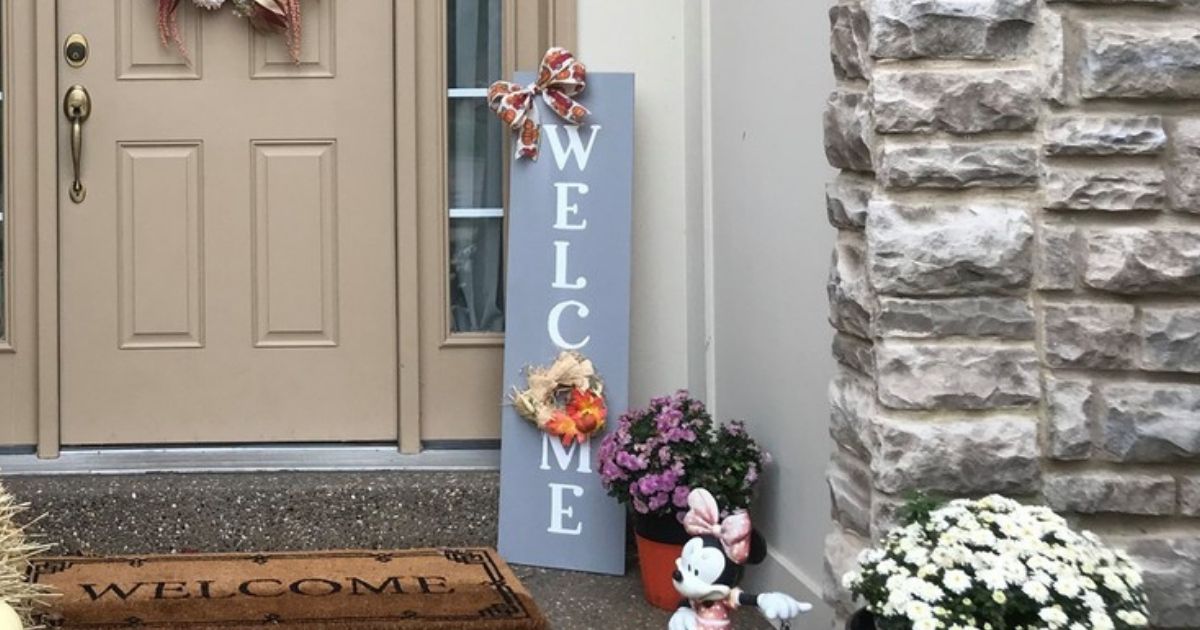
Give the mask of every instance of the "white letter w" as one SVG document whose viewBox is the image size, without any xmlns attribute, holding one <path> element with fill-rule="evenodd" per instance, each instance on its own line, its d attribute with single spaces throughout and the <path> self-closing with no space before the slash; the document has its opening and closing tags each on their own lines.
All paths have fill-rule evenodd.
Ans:
<svg viewBox="0 0 1200 630">
<path fill-rule="evenodd" d="M 568 146 L 564 150 L 558 134 L 559 125 L 547 124 L 542 126 L 547 130 L 550 144 L 557 166 L 560 171 L 565 169 L 568 156 L 573 154 L 579 171 L 585 170 L 597 133 L 603 128 L 599 125 L 589 125 L 591 133 L 586 146 L 584 148 L 577 124 L 565 126 L 568 138 Z"/>
</svg>

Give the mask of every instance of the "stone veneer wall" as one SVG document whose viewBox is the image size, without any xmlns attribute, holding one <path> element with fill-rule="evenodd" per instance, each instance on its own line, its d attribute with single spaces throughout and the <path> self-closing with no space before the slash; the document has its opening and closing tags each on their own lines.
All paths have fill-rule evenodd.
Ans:
<svg viewBox="0 0 1200 630">
<path fill-rule="evenodd" d="M 831 432 L 837 445 L 828 474 L 836 528 L 826 541 L 827 597 L 844 617 L 851 605 L 838 580 L 863 546 L 886 530 L 905 491 L 922 488 L 960 496 L 998 492 L 1047 504 L 1130 551 L 1145 569 L 1157 628 L 1200 628 L 1200 0 L 842 0 L 831 9 L 833 66 L 840 85 L 830 99 L 825 122 L 828 161 L 843 172 L 828 187 L 828 219 L 839 229 L 829 287 L 838 371 L 831 386 Z"/>
</svg>

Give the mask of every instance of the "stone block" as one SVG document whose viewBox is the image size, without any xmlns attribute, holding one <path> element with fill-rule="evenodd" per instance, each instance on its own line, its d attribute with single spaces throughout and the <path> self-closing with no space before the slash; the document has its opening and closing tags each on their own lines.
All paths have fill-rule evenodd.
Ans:
<svg viewBox="0 0 1200 630">
<path fill-rule="evenodd" d="M 1107 457 L 1117 461 L 1130 462 L 1161 463 L 1183 461 L 1194 461 L 1200 459 L 1200 385 L 1178 385 L 1151 383 L 1115 383 L 1101 387 L 1103 405 L 1102 420 L 1103 448 Z"/>
<path fill-rule="evenodd" d="M 879 70 L 870 82 L 876 131 L 883 133 L 922 133 L 942 131 L 957 134 L 969 134 L 999 131 L 1025 131 L 1033 129 L 1038 120 L 1040 108 L 1039 88 L 1036 76 L 1029 70 L 956 70 L 949 71 Z"/>
<path fill-rule="evenodd" d="M 1046 436 L 1049 457 L 1059 460 L 1086 460 L 1091 456 L 1093 444 L 1092 429 L 1098 403 L 1092 383 L 1082 380 L 1049 376 L 1046 380 Z"/>
<path fill-rule="evenodd" d="M 874 374 L 874 350 L 871 342 L 843 333 L 836 333 L 832 343 L 832 352 L 836 361 L 849 368 L 868 375 Z"/>
<path fill-rule="evenodd" d="M 1179 19 L 1151 24 L 1127 21 L 1084 24 L 1083 32 L 1082 87 L 1084 98 L 1157 99 L 1200 99 L 1200 28 L 1194 20 Z"/>
<path fill-rule="evenodd" d="M 874 385 L 871 378 L 840 368 L 835 370 L 829 389 L 831 412 L 830 435 L 836 443 L 854 453 L 863 459 L 869 459 L 871 455 L 870 423 L 877 410 Z"/>
<path fill-rule="evenodd" d="M 1145 5 L 1168 6 L 1176 6 L 1180 4 L 1180 0 L 1045 0 L 1049 3 L 1054 4 L 1066 4 L 1097 5 Z"/>
<path fill-rule="evenodd" d="M 918 296 L 949 296 L 1014 291 L 1027 288 L 1032 276 L 1033 227 L 1028 211 L 1021 207 L 996 203 L 974 202 L 969 205 L 910 205 L 887 200 L 875 200 L 870 205 L 867 232 L 869 273 L 874 287 L 880 294 Z"/>
<path fill-rule="evenodd" d="M 1149 370 L 1200 373 L 1200 307 L 1142 307 L 1142 368 Z"/>
<path fill-rule="evenodd" d="M 1134 472 L 1091 471 L 1089 472 L 1048 474 L 1043 477 L 1043 495 L 1048 506 L 1056 511 L 1087 514 L 1104 513 L 1115 513 L 1141 515 L 1172 515 L 1176 510 L 1176 482 L 1172 475 Z"/>
<path fill-rule="evenodd" d="M 1036 14 L 1036 3 L 1032 0 L 928 0 L 920 2 L 909 0 L 869 0 L 868 6 L 872 19 L 870 51 L 874 57 L 903 59 L 920 58 L 987 59 L 1010 58 L 1027 52 Z"/>
<path fill-rule="evenodd" d="M 1192 213 L 1200 213 L 1200 119 L 1184 119 L 1176 123 L 1172 135 L 1172 148 L 1170 158 L 1170 169 L 1169 188 L 1172 207 L 1181 211 Z"/>
<path fill-rule="evenodd" d="M 888 145 L 881 153 L 880 180 L 887 188 L 912 189 L 1026 188 L 1036 186 L 1039 181 L 1038 149 L 1030 145 L 1005 143 L 962 144 L 928 143 L 917 145 Z"/>
<path fill-rule="evenodd" d="M 907 420 L 882 417 L 876 419 L 877 452 L 870 463 L 877 489 L 894 494 L 917 489 L 934 492 L 965 494 L 1001 493 L 1010 494 L 1028 493 L 1036 489 L 1040 476 L 1036 419 L 1020 416 L 933 421 Z"/>
<path fill-rule="evenodd" d="M 844 172 L 826 185 L 826 202 L 828 219 L 832 225 L 841 229 L 864 229 L 866 222 L 868 206 L 874 190 L 874 181 L 870 178 L 847 172 Z"/>
<path fill-rule="evenodd" d="M 828 100 L 824 118 L 824 136 L 825 150 L 828 161 L 833 167 L 854 171 L 873 171 L 871 146 L 873 141 L 871 136 L 870 111 L 865 94 L 840 90 L 834 92 Z"/>
<path fill-rule="evenodd" d="M 1099 230 L 1090 230 L 1085 233 L 1086 251 L 1085 283 L 1092 288 L 1123 294 L 1175 293 L 1200 293 L 1200 233 L 1178 229 L 1151 229 L 1136 227 L 1124 227 Z"/>
<path fill-rule="evenodd" d="M 1050 10 L 1040 10 L 1039 15 L 1040 28 L 1042 35 L 1042 48 L 1038 57 L 1043 86 L 1043 95 L 1048 101 L 1061 105 L 1066 105 L 1070 99 L 1067 87 L 1066 72 L 1066 32 L 1061 14 Z"/>
<path fill-rule="evenodd" d="M 889 408 L 911 410 L 972 410 L 1028 406 L 1040 403 L 1041 393 L 1037 353 L 1032 345 L 1004 345 L 982 342 L 955 344 L 937 344 L 915 343 L 887 340 L 876 344 L 876 364 L 879 401 Z"/>
<path fill-rule="evenodd" d="M 1167 136 L 1161 116 L 1143 116 L 1125 115 L 1103 116 L 1064 115 L 1050 118 L 1047 122 L 1044 133 L 1044 151 L 1049 156 L 1106 156 L 1129 155 L 1154 155 L 1163 152 L 1167 145 Z"/>
<path fill-rule="evenodd" d="M 839 233 L 835 247 L 827 287 L 830 309 L 830 323 L 838 330 L 866 338 L 870 336 L 873 308 L 873 295 L 867 279 L 865 241 L 860 233 Z"/>
<path fill-rule="evenodd" d="M 1035 332 L 1035 322 L 1032 308 L 1027 299 L 1014 297 L 968 297 L 962 298 L 922 299 L 886 298 L 879 299 L 879 310 L 875 323 L 875 334 L 882 337 L 934 338 L 962 336 L 969 337 L 997 337 L 1022 340 L 1033 340 Z"/>
<path fill-rule="evenodd" d="M 831 499 L 831 513 L 834 521 L 846 528 L 865 536 L 870 533 L 871 507 L 871 485 L 870 470 L 867 464 L 843 450 L 836 450 L 829 466 L 826 477 Z"/>
<path fill-rule="evenodd" d="M 1035 287 L 1042 290 L 1074 290 L 1080 282 L 1083 248 L 1078 230 L 1074 227 L 1050 224 L 1044 224 L 1039 231 L 1035 260 Z"/>
<path fill-rule="evenodd" d="M 830 48 L 835 77 L 839 79 L 866 79 L 869 66 L 868 42 L 870 27 L 868 15 L 862 7 L 854 5 L 836 5 L 830 8 L 829 14 L 831 26 L 831 35 Z"/>
<path fill-rule="evenodd" d="M 867 541 L 852 533 L 835 527 L 835 530 L 826 536 L 824 544 L 823 583 L 823 597 L 839 615 L 847 616 L 853 613 L 857 608 L 851 593 L 842 587 L 842 578 L 845 574 L 858 569 L 858 556 L 868 545 Z"/>
<path fill-rule="evenodd" d="M 1180 513 L 1186 516 L 1200 516 L 1200 474 L 1180 476 L 1179 481 Z"/>
<path fill-rule="evenodd" d="M 882 540 L 884 536 L 894 528 L 903 524 L 900 513 L 901 508 L 907 503 L 903 497 L 890 495 L 877 490 L 872 493 L 871 508 L 871 540 Z"/>
<path fill-rule="evenodd" d="M 1133 305 L 1090 303 L 1060 304 L 1047 303 L 1043 307 L 1045 356 L 1048 364 L 1055 367 L 1091 368 L 1107 370 L 1127 369 L 1135 366 L 1140 336 L 1135 331 L 1136 309 Z"/>
<path fill-rule="evenodd" d="M 1142 538 L 1127 541 L 1123 546 L 1143 572 L 1145 590 L 1148 595 L 1151 625 L 1156 628 L 1194 628 L 1200 617 L 1200 532 L 1148 535 Z"/>
<path fill-rule="evenodd" d="M 1108 211 L 1163 210 L 1168 207 L 1166 175 L 1160 167 L 1152 166 L 1126 167 L 1117 168 L 1075 168 L 1053 167 L 1047 168 L 1043 176 L 1043 186 L 1046 199 L 1045 207 L 1054 210 L 1097 210 Z"/>
</svg>

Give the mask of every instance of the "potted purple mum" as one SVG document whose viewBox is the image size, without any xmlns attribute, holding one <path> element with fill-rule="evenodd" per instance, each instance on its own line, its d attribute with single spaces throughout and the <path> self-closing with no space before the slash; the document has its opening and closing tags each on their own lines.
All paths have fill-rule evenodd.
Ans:
<svg viewBox="0 0 1200 630">
<path fill-rule="evenodd" d="M 629 410 L 606 436 L 599 450 L 600 476 L 609 494 L 628 507 L 633 517 L 643 584 L 647 599 L 655 605 L 673 611 L 679 601 L 670 577 L 676 560 L 689 537 L 681 525 L 682 516 L 687 512 L 687 496 L 693 488 L 707 488 L 724 510 L 748 509 L 760 474 L 770 458 L 747 433 L 743 423 L 735 421 L 720 425 L 714 422 L 704 405 L 682 390 L 673 395 L 654 398 L 646 409 Z"/>
</svg>

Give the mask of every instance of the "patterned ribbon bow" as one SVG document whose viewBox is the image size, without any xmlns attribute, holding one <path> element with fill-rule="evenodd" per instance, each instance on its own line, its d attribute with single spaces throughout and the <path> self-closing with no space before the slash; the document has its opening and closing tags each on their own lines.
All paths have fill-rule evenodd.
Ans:
<svg viewBox="0 0 1200 630">
<path fill-rule="evenodd" d="M 545 102 L 559 117 L 572 124 L 579 124 L 589 114 L 588 110 L 573 99 L 586 88 L 586 67 L 564 48 L 555 47 L 547 51 L 541 62 L 536 82 L 528 86 L 522 86 L 511 82 L 497 81 L 490 86 L 488 94 L 489 105 L 501 120 L 514 131 L 518 132 L 516 158 L 526 157 L 536 160 L 539 152 L 540 122 L 534 100 L 539 93 Z"/>
<path fill-rule="evenodd" d="M 720 540 L 727 556 L 738 564 L 744 564 L 749 556 L 752 527 L 750 517 L 746 511 L 740 509 L 721 521 L 718 507 L 714 497 L 705 489 L 693 489 L 688 496 L 688 504 L 690 509 L 685 516 L 683 523 L 686 531 L 693 536 L 711 535 Z"/>
</svg>

